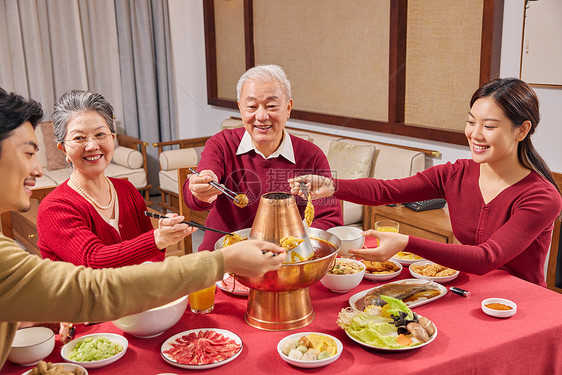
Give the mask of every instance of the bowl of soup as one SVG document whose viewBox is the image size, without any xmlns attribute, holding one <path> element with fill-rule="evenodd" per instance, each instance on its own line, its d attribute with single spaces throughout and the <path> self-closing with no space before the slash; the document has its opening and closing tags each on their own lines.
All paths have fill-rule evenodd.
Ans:
<svg viewBox="0 0 562 375">
<path fill-rule="evenodd" d="M 341 258 L 336 258 L 334 264 L 320 280 L 322 284 L 333 292 L 344 293 L 358 286 L 361 282 L 365 273 L 365 265 L 361 262 L 353 259 Z"/>
</svg>

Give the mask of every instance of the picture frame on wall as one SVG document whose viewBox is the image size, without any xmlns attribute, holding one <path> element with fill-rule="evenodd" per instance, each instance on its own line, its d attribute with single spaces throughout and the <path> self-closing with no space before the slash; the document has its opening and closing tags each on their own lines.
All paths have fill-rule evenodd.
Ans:
<svg viewBox="0 0 562 375">
<path fill-rule="evenodd" d="M 520 78 L 531 85 L 538 86 L 545 86 L 562 87 L 562 45 L 559 36 L 562 35 L 562 1 L 558 0 L 524 0 L 525 2 L 521 56 Z"/>
</svg>

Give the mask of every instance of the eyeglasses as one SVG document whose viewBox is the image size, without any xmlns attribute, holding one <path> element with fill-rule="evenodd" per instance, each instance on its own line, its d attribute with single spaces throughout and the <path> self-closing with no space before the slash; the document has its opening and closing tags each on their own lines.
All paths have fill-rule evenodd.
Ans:
<svg viewBox="0 0 562 375">
<path fill-rule="evenodd" d="M 96 142 L 98 145 L 106 143 L 111 138 L 113 138 L 113 133 L 107 133 L 101 132 L 90 136 L 77 135 L 70 139 L 64 140 L 63 143 L 73 146 L 85 146 L 90 140 Z"/>
</svg>

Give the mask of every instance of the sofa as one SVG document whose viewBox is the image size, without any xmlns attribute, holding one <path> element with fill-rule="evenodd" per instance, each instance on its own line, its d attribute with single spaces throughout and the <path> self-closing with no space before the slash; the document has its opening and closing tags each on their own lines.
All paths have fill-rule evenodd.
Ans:
<svg viewBox="0 0 562 375">
<path fill-rule="evenodd" d="M 326 154 L 334 177 L 347 179 L 369 177 L 385 179 L 401 178 L 413 175 L 425 169 L 426 165 L 426 155 L 437 156 L 438 152 L 434 151 L 413 149 L 405 147 L 368 141 L 326 133 L 309 131 L 287 126 L 286 131 L 295 136 L 300 137 L 315 144 Z M 210 137 L 156 143 L 152 145 L 158 148 L 160 166 L 159 179 L 162 198 L 160 204 L 164 212 L 168 210 L 179 213 L 180 200 L 177 169 L 187 167 L 196 167 L 205 143 Z M 367 221 L 365 217 L 363 206 L 348 202 L 343 202 L 344 224 L 361 226 L 367 230 Z M 222 129 L 242 127 L 241 119 L 231 117 L 222 122 Z M 207 213 L 190 210 L 191 220 L 203 224 Z"/>
</svg>

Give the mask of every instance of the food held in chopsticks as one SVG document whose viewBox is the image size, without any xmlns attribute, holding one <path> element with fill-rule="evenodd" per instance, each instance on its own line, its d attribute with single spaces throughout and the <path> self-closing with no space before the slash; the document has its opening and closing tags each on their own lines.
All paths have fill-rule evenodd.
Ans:
<svg viewBox="0 0 562 375">
<path fill-rule="evenodd" d="M 283 344 L 282 349 L 282 353 L 292 359 L 307 361 L 314 361 L 329 358 L 337 353 L 337 344 L 333 338 L 319 334 L 311 334 L 301 337 L 297 340 L 288 341 Z"/>
<path fill-rule="evenodd" d="M 225 235 L 223 242 L 223 247 L 226 247 L 242 241 L 247 240 L 247 238 L 235 233 L 231 233 L 233 234 Z"/>
<path fill-rule="evenodd" d="M 369 261 L 365 260 L 362 260 L 366 268 L 366 272 L 373 274 L 384 274 L 393 273 L 399 271 L 400 269 L 396 264 L 390 261 L 378 262 Z"/>
<path fill-rule="evenodd" d="M 410 265 L 410 270 L 418 274 L 423 276 L 434 277 L 445 277 L 454 275 L 457 271 L 453 269 L 434 263 L 428 264 L 414 264 Z"/>
<path fill-rule="evenodd" d="M 307 203 L 304 214 L 304 219 L 307 225 L 307 227 L 310 227 L 313 221 L 315 213 L 313 203 L 312 205 L 311 197 L 310 193 L 308 196 Z"/>
<path fill-rule="evenodd" d="M 437 331 L 434 324 L 428 319 L 424 317 L 420 317 L 409 309 L 403 301 L 384 295 L 380 298 L 386 302 L 383 307 L 378 306 L 364 312 L 351 308 L 342 309 L 338 316 L 337 323 L 351 338 L 367 346 L 384 349 L 402 349 L 415 347 L 429 342 L 434 339 Z"/>
<path fill-rule="evenodd" d="M 366 308 L 372 305 L 375 306 L 384 306 L 387 302 L 381 296 L 387 296 L 398 299 L 403 301 L 408 298 L 420 293 L 426 293 L 426 296 L 437 295 L 441 293 L 438 285 L 430 281 L 411 284 L 413 283 L 389 283 L 376 288 L 368 292 L 363 299 L 363 308 Z"/>
<path fill-rule="evenodd" d="M 235 205 L 241 208 L 245 207 L 248 203 L 249 201 L 248 197 L 244 194 L 237 194 L 234 198 Z"/>
</svg>

